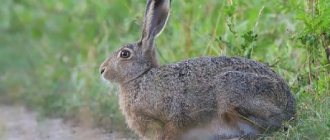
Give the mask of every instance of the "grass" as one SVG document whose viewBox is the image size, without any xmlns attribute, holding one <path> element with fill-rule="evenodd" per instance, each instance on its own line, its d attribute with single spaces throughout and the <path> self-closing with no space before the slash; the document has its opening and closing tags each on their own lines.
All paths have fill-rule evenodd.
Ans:
<svg viewBox="0 0 330 140">
<path fill-rule="evenodd" d="M 56 116 L 72 118 L 89 117 L 96 123 L 105 127 L 109 130 L 127 131 L 123 117 L 119 111 L 116 85 L 108 86 L 101 81 L 98 71 L 98 67 L 111 51 L 118 48 L 123 44 L 139 39 L 140 29 L 142 22 L 145 2 L 129 0 L 72 0 L 68 1 L 48 0 L 1 0 L 0 11 L 0 92 L 1 100 L 22 103 L 38 111 L 47 116 Z M 330 20 L 328 16 L 330 12 L 330 4 L 321 0 L 270 1 L 264 0 L 257 1 L 207 0 L 194 1 L 182 0 L 173 0 L 171 17 L 167 27 L 157 41 L 157 48 L 159 59 L 162 64 L 173 63 L 185 59 L 208 55 L 214 56 L 223 55 L 248 57 L 268 64 L 287 80 L 297 101 L 297 119 L 287 124 L 288 130 L 264 136 L 265 138 L 276 139 L 330 139 L 330 123 L 330 65 L 326 57 L 325 48 L 329 47 L 330 33 Z"/>
</svg>

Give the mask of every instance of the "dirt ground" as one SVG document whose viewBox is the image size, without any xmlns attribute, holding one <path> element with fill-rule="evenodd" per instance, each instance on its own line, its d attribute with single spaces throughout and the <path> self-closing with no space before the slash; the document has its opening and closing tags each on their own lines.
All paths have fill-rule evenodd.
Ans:
<svg viewBox="0 0 330 140">
<path fill-rule="evenodd" d="M 0 140 L 128 140 L 124 136 L 118 133 L 111 133 L 111 134 L 103 132 L 102 130 L 97 128 L 85 127 L 77 125 L 73 125 L 66 122 L 59 118 L 38 118 L 37 114 L 21 106 L 8 106 L 0 105 Z"/>
</svg>

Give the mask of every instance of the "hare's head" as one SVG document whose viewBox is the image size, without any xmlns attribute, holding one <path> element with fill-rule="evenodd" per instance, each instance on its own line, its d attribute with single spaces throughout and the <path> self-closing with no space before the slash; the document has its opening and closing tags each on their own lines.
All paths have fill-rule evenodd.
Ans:
<svg viewBox="0 0 330 140">
<path fill-rule="evenodd" d="M 155 54 L 155 47 L 154 42 L 155 38 L 159 35 L 164 28 L 166 24 L 169 15 L 170 5 L 171 0 L 148 0 L 145 14 L 142 35 L 141 39 L 136 43 L 132 43 L 124 46 L 118 50 L 113 53 L 107 60 L 104 61 L 100 67 L 100 72 L 105 79 L 114 82 L 120 83 L 129 81 L 141 75 L 145 72 L 154 67 L 158 66 L 157 60 Z"/>
</svg>

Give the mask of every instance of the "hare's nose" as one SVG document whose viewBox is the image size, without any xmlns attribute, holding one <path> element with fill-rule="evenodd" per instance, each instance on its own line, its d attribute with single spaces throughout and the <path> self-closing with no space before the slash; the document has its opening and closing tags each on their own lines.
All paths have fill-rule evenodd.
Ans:
<svg viewBox="0 0 330 140">
<path fill-rule="evenodd" d="M 103 74 L 105 72 L 106 68 L 104 67 L 103 66 L 100 70 L 100 73 Z"/>
</svg>

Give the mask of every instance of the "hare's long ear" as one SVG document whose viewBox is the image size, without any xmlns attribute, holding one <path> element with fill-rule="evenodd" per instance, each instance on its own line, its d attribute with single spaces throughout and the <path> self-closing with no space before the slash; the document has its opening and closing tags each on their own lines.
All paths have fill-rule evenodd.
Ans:
<svg viewBox="0 0 330 140">
<path fill-rule="evenodd" d="M 140 41 L 141 45 L 146 49 L 143 50 L 153 50 L 154 39 L 161 33 L 165 26 L 169 16 L 170 6 L 171 0 L 148 0 L 147 3 L 145 15 L 144 20 L 142 36 Z"/>
</svg>

